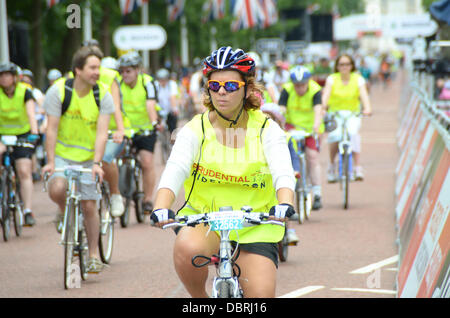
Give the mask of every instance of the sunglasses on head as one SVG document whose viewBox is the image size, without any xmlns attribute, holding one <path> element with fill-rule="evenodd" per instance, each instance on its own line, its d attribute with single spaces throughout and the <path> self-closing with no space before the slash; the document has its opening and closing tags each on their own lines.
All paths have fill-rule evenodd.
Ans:
<svg viewBox="0 0 450 318">
<path fill-rule="evenodd" d="M 240 87 L 245 86 L 245 82 L 233 80 L 223 82 L 214 80 L 208 80 L 208 88 L 214 92 L 218 92 L 222 86 L 223 86 L 226 91 L 228 92 L 232 92 L 237 91 Z"/>
</svg>

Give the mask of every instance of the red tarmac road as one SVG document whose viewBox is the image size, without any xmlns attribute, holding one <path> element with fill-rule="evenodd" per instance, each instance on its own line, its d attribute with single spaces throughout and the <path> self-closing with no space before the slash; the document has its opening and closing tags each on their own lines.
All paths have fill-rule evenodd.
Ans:
<svg viewBox="0 0 450 318">
<path fill-rule="evenodd" d="M 326 169 L 328 164 L 327 145 L 323 144 L 321 157 L 323 172 L 323 208 L 317 212 L 313 211 L 310 219 L 303 226 L 291 221 L 301 241 L 296 247 L 290 247 L 288 261 L 279 265 L 276 296 L 337 298 L 342 297 L 396 297 L 395 279 L 397 266 L 396 259 L 397 252 L 394 211 L 395 207 L 394 189 L 395 169 L 399 154 L 396 144 L 396 134 L 398 126 L 397 111 L 404 83 L 400 74 L 387 90 L 375 85 L 371 91 L 373 116 L 363 119 L 362 130 L 362 162 L 365 173 L 365 181 L 350 183 L 350 206 L 347 211 L 342 208 L 341 192 L 338 185 L 326 183 Z M 172 250 L 175 234 L 170 230 L 162 230 L 150 227 L 147 219 L 145 224 L 138 224 L 132 215 L 130 227 L 122 229 L 116 221 L 114 249 L 111 266 L 98 275 L 90 275 L 79 289 L 63 290 L 63 247 L 58 244 L 60 236 L 56 231 L 53 223 L 56 207 L 42 190 L 42 182 L 37 182 L 34 191 L 34 209 L 37 225 L 32 228 L 24 228 L 22 236 L 18 238 L 13 235 L 9 242 L 0 241 L 0 297 L 139 297 L 162 298 L 189 297 L 176 275 L 172 260 Z M 163 167 L 158 151 L 156 157 L 158 179 Z M 214 272 L 211 267 L 209 285 Z M 177 208 L 182 202 L 180 197 L 177 202 Z"/>
</svg>

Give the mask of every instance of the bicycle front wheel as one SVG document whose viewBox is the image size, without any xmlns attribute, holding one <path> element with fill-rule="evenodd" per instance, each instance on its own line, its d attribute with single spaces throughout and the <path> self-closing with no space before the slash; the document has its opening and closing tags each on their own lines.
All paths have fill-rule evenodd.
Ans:
<svg viewBox="0 0 450 318">
<path fill-rule="evenodd" d="M 16 185 L 17 192 L 16 193 L 14 200 L 14 206 L 13 215 L 14 225 L 16 236 L 20 236 L 22 234 L 22 230 L 24 221 L 23 210 L 23 202 L 22 202 L 20 193 L 19 188 L 20 190 L 19 185 Z"/>
<path fill-rule="evenodd" d="M 3 238 L 5 242 L 9 240 L 10 236 L 11 220 L 10 215 L 10 211 L 8 202 L 9 194 L 9 183 L 8 183 L 6 174 L 3 174 L 2 179 L 1 194 L 2 192 L 1 209 L 2 226 L 3 234 Z"/>
<path fill-rule="evenodd" d="M 305 207 L 306 205 L 305 200 L 305 194 L 303 188 L 300 188 L 297 192 L 296 190 L 297 208 L 297 212 L 299 216 L 298 218 L 299 224 L 303 224 L 305 221 Z"/>
<path fill-rule="evenodd" d="M 101 260 L 105 263 L 110 264 L 112 254 L 114 237 L 114 218 L 110 215 L 111 208 L 109 198 L 106 193 L 103 192 L 99 207 L 100 228 L 99 243 L 99 248 Z"/>
<path fill-rule="evenodd" d="M 346 149 L 345 148 L 343 156 L 342 157 L 342 179 L 343 199 L 343 205 L 344 209 L 348 209 L 349 202 L 349 182 L 350 178 L 349 169 L 349 159 L 350 161 L 349 155 Z"/>
<path fill-rule="evenodd" d="M 281 263 L 287 261 L 288 255 L 288 247 L 287 232 L 287 228 L 285 225 L 285 233 L 282 240 L 279 242 L 278 243 L 278 252 Z"/>
<path fill-rule="evenodd" d="M 218 298 L 231 298 L 232 294 L 230 285 L 225 281 L 219 281 L 217 285 L 218 295 L 217 293 Z"/>
<path fill-rule="evenodd" d="M 144 194 L 143 189 L 142 170 L 141 168 L 137 168 L 137 172 L 135 176 L 136 187 L 136 191 L 133 195 L 134 206 L 135 210 L 136 218 L 138 223 L 143 223 L 145 219 L 144 215 L 143 206 L 143 200 Z"/>
<path fill-rule="evenodd" d="M 78 253 L 80 269 L 80 273 L 82 280 L 86 280 L 88 276 L 87 267 L 88 260 L 89 254 L 87 236 L 84 226 L 78 233 L 78 249 L 79 255 Z"/>
<path fill-rule="evenodd" d="M 78 268 L 74 263 L 73 265 L 74 247 L 76 243 L 75 240 L 75 204 L 72 198 L 66 208 L 65 234 L 64 241 L 64 288 L 67 289 L 77 287 L 80 281 L 78 276 L 80 268 Z"/>
</svg>

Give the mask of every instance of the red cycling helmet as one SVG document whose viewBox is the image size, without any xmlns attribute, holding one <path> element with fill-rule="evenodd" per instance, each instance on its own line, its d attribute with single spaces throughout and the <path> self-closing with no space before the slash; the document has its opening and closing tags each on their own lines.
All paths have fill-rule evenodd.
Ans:
<svg viewBox="0 0 450 318">
<path fill-rule="evenodd" d="M 212 52 L 210 56 L 206 57 L 204 61 L 203 74 L 207 77 L 212 72 L 216 70 L 229 70 L 229 69 L 238 71 L 244 76 L 254 75 L 255 69 L 255 61 L 246 53 L 242 49 L 238 49 L 235 51 L 229 46 L 227 47 L 222 47 L 217 50 Z"/>
</svg>

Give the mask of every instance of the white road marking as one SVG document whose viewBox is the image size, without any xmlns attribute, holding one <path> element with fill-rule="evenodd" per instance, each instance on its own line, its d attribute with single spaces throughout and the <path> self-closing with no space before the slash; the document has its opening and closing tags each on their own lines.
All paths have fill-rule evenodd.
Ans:
<svg viewBox="0 0 450 318">
<path fill-rule="evenodd" d="M 372 289 L 354 288 L 331 288 L 331 290 L 338 291 L 346 291 L 365 292 L 371 293 L 386 294 L 391 294 L 395 295 L 397 292 L 394 290 L 376 289 Z"/>
<path fill-rule="evenodd" d="M 392 264 L 398 261 L 398 255 L 395 255 L 395 256 L 388 258 L 379 262 L 375 263 L 369 265 L 355 270 L 350 272 L 352 274 L 366 274 L 374 271 L 375 270 L 384 266 Z"/>
<path fill-rule="evenodd" d="M 291 292 L 281 296 L 277 297 L 278 298 L 297 298 L 304 295 L 321 289 L 325 288 L 325 286 L 309 286 Z"/>
</svg>

